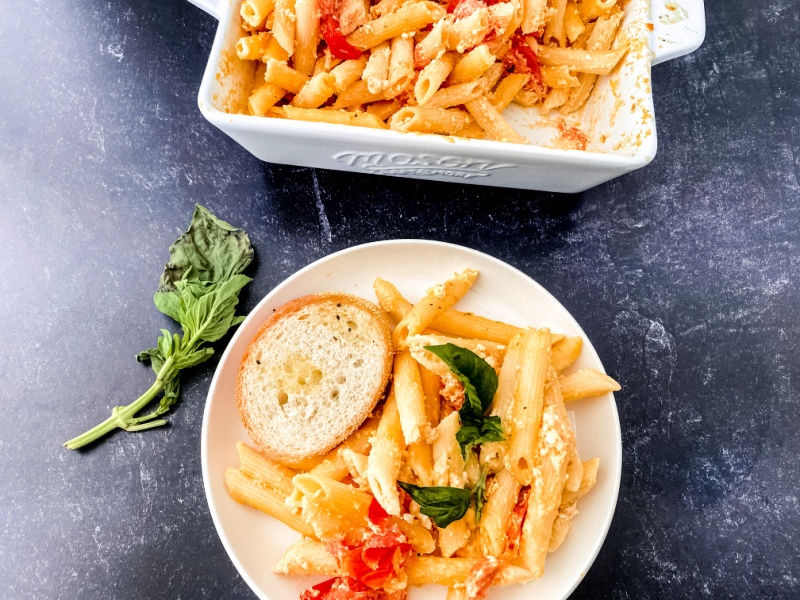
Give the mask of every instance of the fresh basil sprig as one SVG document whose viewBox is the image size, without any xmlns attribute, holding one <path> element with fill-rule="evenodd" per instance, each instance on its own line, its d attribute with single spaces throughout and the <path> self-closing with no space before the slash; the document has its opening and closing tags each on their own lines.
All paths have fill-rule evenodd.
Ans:
<svg viewBox="0 0 800 600">
<path fill-rule="evenodd" d="M 449 343 L 443 345 L 425 346 L 425 349 L 433 353 L 445 362 L 464 387 L 465 393 L 465 400 L 459 412 L 461 427 L 456 435 L 465 461 L 474 446 L 487 442 L 493 442 L 505 440 L 500 417 L 496 416 L 489 417 L 484 414 L 490 407 L 498 385 L 498 378 L 496 372 L 486 361 L 470 350 Z"/>
<path fill-rule="evenodd" d="M 230 328 L 240 323 L 245 317 L 235 315 L 240 291 L 251 279 L 242 273 L 253 259 L 253 248 L 246 233 L 217 218 L 198 203 L 188 230 L 170 248 L 170 260 L 166 265 L 153 300 L 158 310 L 180 323 L 183 335 L 162 329 L 157 346 L 140 352 L 136 358 L 141 362 L 149 361 L 156 376 L 155 382 L 144 394 L 128 406 L 114 408 L 109 419 L 64 444 L 68 449 L 78 449 L 119 428 L 129 431 L 139 431 L 164 425 L 168 421 L 157 418 L 169 411 L 179 399 L 181 371 L 206 361 L 215 351 L 207 345 L 222 338 Z M 158 407 L 152 412 L 139 417 L 134 416 L 164 391 Z"/>
<path fill-rule="evenodd" d="M 437 486 L 423 487 L 399 481 L 397 483 L 420 507 L 420 512 L 431 518 L 439 528 L 444 528 L 465 516 L 474 495 L 476 506 L 476 522 L 480 521 L 481 513 L 485 498 L 485 487 L 487 471 L 483 469 L 476 485 L 473 490 L 444 486 Z"/>
<path fill-rule="evenodd" d="M 443 528 L 465 516 L 473 493 L 469 490 L 454 487 L 440 486 L 423 487 L 408 483 L 397 481 L 398 485 L 409 494 L 414 501 L 419 504 L 421 513 L 431 518 L 438 527 Z"/>
</svg>

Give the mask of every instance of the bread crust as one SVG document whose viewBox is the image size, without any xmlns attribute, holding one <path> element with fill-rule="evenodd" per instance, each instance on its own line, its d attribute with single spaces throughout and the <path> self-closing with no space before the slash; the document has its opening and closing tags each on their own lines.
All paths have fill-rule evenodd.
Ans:
<svg viewBox="0 0 800 600">
<path fill-rule="evenodd" d="M 243 355 L 236 380 L 236 401 L 241 421 L 251 438 L 267 456 L 287 466 L 294 466 L 308 458 L 307 454 L 297 455 L 289 452 L 279 439 L 270 445 L 259 433 L 262 429 L 247 409 L 245 380 L 254 355 L 265 338 L 271 336 L 276 326 L 284 320 L 310 307 L 331 303 L 338 305 L 354 307 L 369 316 L 381 339 L 378 341 L 382 351 L 381 371 L 374 388 L 359 401 L 356 416 L 348 423 L 344 433 L 325 431 L 330 434 L 312 456 L 326 453 L 346 439 L 367 419 L 378 402 L 383 397 L 392 372 L 393 356 L 391 338 L 391 327 L 386 317 L 375 304 L 357 296 L 341 292 L 320 292 L 292 300 L 275 310 L 250 341 Z"/>
</svg>

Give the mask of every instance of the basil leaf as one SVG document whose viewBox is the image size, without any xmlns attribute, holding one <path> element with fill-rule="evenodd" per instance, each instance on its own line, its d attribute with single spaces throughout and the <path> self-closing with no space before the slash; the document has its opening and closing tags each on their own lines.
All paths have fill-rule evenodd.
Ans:
<svg viewBox="0 0 800 600">
<path fill-rule="evenodd" d="M 459 488 L 442 486 L 422 487 L 399 481 L 398 485 L 411 496 L 413 500 L 419 504 L 421 513 L 431 518 L 438 527 L 443 528 L 460 519 L 465 515 L 469 507 L 472 491 Z"/>
<path fill-rule="evenodd" d="M 487 469 L 484 467 L 481 471 L 479 479 L 473 491 L 475 497 L 476 507 L 475 519 L 477 524 L 480 522 L 482 510 L 485 500 L 485 492 Z"/>
<path fill-rule="evenodd" d="M 176 321 L 180 321 L 180 302 L 181 298 L 179 294 L 173 290 L 169 292 L 156 292 L 154 295 L 154 301 L 155 305 L 159 311 Z"/>
<path fill-rule="evenodd" d="M 214 287 L 212 291 L 199 297 L 194 297 L 194 293 L 198 291 L 198 287 L 191 285 L 180 285 L 181 295 L 180 321 L 184 329 L 185 337 L 191 339 L 212 342 L 217 340 L 224 336 L 236 319 L 235 310 L 239 300 L 238 295 L 240 291 L 251 279 L 243 275 L 236 275 L 230 279 Z"/>
<path fill-rule="evenodd" d="M 445 362 L 465 388 L 465 401 L 460 411 L 462 422 L 468 422 L 481 417 L 490 407 L 498 385 L 498 378 L 496 372 L 486 361 L 470 350 L 449 343 L 444 345 L 432 346 L 425 346 L 425 349 L 433 353 Z"/>
<path fill-rule="evenodd" d="M 253 258 L 253 249 L 247 234 L 241 229 L 236 228 L 216 217 L 201 205 L 197 204 L 189 229 L 174 243 L 170 246 L 170 260 L 166 265 L 160 281 L 158 292 L 167 292 L 176 291 L 175 282 L 184 279 L 197 282 L 220 282 L 242 273 Z"/>
<path fill-rule="evenodd" d="M 483 417 L 476 421 L 469 423 L 463 423 L 456 435 L 456 439 L 460 446 L 463 458 L 466 460 L 469 453 L 475 446 L 488 442 L 503 441 L 504 437 L 501 421 L 499 416 L 493 416 L 491 417 Z"/>
</svg>

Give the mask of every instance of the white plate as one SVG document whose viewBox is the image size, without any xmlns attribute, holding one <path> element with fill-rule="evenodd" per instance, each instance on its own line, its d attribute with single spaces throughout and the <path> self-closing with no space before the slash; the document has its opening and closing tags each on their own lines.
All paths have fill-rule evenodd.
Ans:
<svg viewBox="0 0 800 600">
<path fill-rule="evenodd" d="M 600 359 L 578 324 L 556 299 L 525 274 L 492 257 L 467 248 L 432 241 L 398 240 L 362 245 L 338 252 L 311 264 L 281 283 L 257 305 L 235 334 L 222 357 L 211 384 L 204 413 L 201 441 L 202 468 L 205 491 L 214 523 L 225 548 L 240 574 L 261 600 L 296 600 L 302 591 L 323 578 L 294 578 L 272 574 L 271 567 L 299 535 L 278 521 L 232 500 L 224 487 L 225 468 L 238 465 L 235 442 L 249 439 L 239 419 L 235 403 L 235 382 L 240 360 L 250 339 L 275 308 L 292 299 L 317 291 L 346 291 L 375 301 L 371 283 L 378 275 L 392 282 L 411 301 L 417 300 L 427 288 L 468 266 L 481 272 L 477 282 L 457 307 L 518 325 L 548 326 L 554 331 L 584 337 L 583 353 L 573 369 L 591 367 L 602 370 Z M 528 598 L 551 600 L 566 598 L 585 575 L 600 549 L 611 522 L 617 498 L 621 472 L 621 438 L 619 421 L 612 393 L 603 397 L 571 404 L 577 428 L 578 448 L 584 460 L 594 457 L 601 459 L 597 485 L 581 502 L 570 533 L 560 550 L 548 557 L 544 578 L 526 585 L 492 589 L 489 600 Z M 431 585 L 410 590 L 410 600 L 445 599 L 446 588 Z"/>
</svg>

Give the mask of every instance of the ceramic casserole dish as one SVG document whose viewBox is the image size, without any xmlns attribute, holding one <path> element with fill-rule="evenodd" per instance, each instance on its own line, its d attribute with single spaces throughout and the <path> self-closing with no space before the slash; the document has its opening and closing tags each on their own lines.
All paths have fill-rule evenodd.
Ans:
<svg viewBox="0 0 800 600">
<path fill-rule="evenodd" d="M 704 0 L 627 0 L 621 35 L 630 42 L 630 51 L 611 74 L 600 78 L 586 105 L 575 113 L 557 119 L 542 116 L 538 108 L 527 108 L 514 104 L 503 113 L 514 128 L 531 142 L 522 144 L 411 133 L 243 115 L 254 74 L 253 62 L 238 59 L 234 46 L 243 33 L 239 12 L 240 0 L 189 0 L 219 19 L 219 25 L 199 92 L 198 103 L 203 116 L 258 158 L 267 162 L 365 173 L 569 193 L 579 192 L 648 164 L 655 157 L 657 141 L 650 74 L 651 65 L 690 53 L 701 45 L 705 34 Z M 586 150 L 567 149 L 557 124 L 559 119 L 581 130 L 586 136 Z"/>
</svg>

